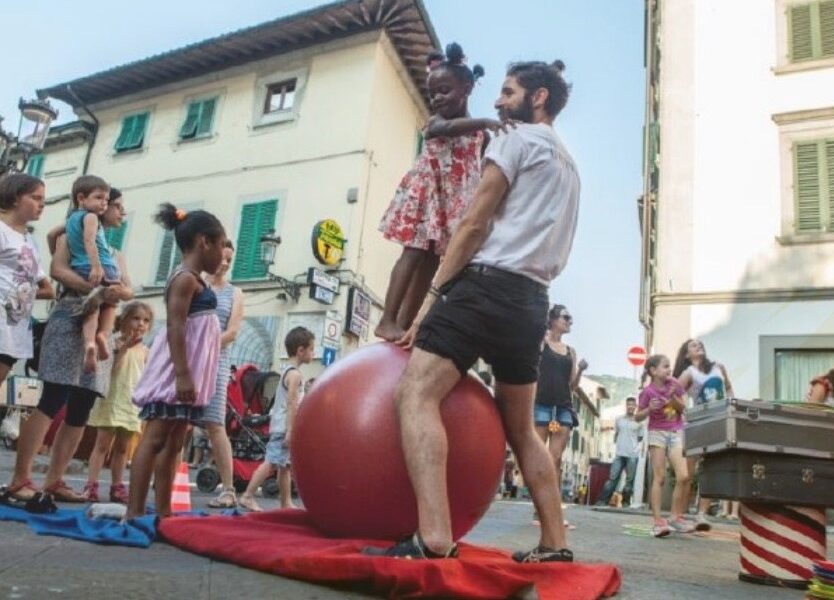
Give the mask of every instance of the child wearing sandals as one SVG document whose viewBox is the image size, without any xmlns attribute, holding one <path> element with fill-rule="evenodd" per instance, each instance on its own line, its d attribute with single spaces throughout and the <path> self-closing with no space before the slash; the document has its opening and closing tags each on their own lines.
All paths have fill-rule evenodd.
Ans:
<svg viewBox="0 0 834 600">
<path fill-rule="evenodd" d="M 109 452 L 110 458 L 111 480 L 109 494 L 110 501 L 126 505 L 129 493 L 123 482 L 123 477 L 129 445 L 134 436 L 141 433 L 141 422 L 138 409 L 133 405 L 131 398 L 146 364 L 149 349 L 143 343 L 143 337 L 149 332 L 153 319 L 153 311 L 147 303 L 134 301 L 125 304 L 116 324 L 118 335 L 115 345 L 115 360 L 112 370 L 111 382 L 106 397 L 98 399 L 87 424 L 98 429 L 94 450 L 90 455 L 88 479 L 84 489 L 84 494 L 90 502 L 99 502 L 99 475 Z"/>
<path fill-rule="evenodd" d="M 654 537 L 667 537 L 673 530 L 680 533 L 692 533 L 695 527 L 683 517 L 689 489 L 690 479 L 686 460 L 683 454 L 683 413 L 685 409 L 685 393 L 679 382 L 673 378 L 670 361 L 665 355 L 651 355 L 645 363 L 642 381 L 650 380 L 640 393 L 638 407 L 635 418 L 638 422 L 648 418 L 648 439 L 650 458 L 653 474 L 651 493 L 651 507 L 654 519 L 653 532 Z M 672 500 L 671 517 L 668 521 L 661 516 L 661 497 L 667 469 L 667 456 L 675 474 L 675 486 Z"/>
<path fill-rule="evenodd" d="M 292 508 L 291 493 L 291 479 L 289 447 L 298 406 L 304 383 L 299 367 L 310 362 L 314 356 L 315 335 L 304 327 L 296 327 L 289 331 L 285 339 L 285 346 L 289 359 L 288 363 L 280 372 L 280 380 L 273 407 L 270 413 L 270 439 L 267 445 L 265 460 L 255 471 L 245 491 L 238 499 L 238 503 L 242 508 L 260 513 L 263 509 L 255 502 L 254 493 L 274 471 L 278 470 L 278 478 L 281 508 Z"/>
<path fill-rule="evenodd" d="M 226 236 L 223 226 L 214 215 L 202 210 L 187 212 L 165 202 L 154 219 L 165 228 L 173 231 L 176 243 L 182 253 L 182 260 L 169 277 L 164 294 L 167 316 L 166 329 L 158 333 L 151 346 L 149 361 L 133 395 L 133 403 L 140 408 L 140 418 L 146 421 L 145 431 L 134 456 L 131 468 L 129 498 L 126 519 L 144 515 L 150 479 L 154 474 L 156 514 L 163 518 L 171 515 L 171 491 L 189 423 L 199 422 L 215 388 L 221 341 L 220 325 L 216 313 L 217 297 L 199 273 L 216 271 L 221 263 Z"/>
</svg>

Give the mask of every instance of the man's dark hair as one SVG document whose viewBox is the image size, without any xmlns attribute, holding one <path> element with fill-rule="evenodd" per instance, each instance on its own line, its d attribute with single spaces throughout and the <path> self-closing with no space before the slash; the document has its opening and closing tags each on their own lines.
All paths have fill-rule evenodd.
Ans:
<svg viewBox="0 0 834 600">
<path fill-rule="evenodd" d="M 538 89 L 543 88 L 548 91 L 548 98 L 544 108 L 550 117 L 556 117 L 566 105 L 570 92 L 571 86 L 566 83 L 562 75 L 566 65 L 560 60 L 556 60 L 551 65 L 541 61 L 518 62 L 510 64 L 506 75 L 514 77 L 525 90 L 528 98 Z"/>
</svg>

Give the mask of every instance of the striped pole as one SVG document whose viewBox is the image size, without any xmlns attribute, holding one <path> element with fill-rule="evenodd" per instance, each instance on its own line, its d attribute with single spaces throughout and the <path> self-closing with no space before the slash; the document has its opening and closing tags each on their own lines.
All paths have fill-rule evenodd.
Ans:
<svg viewBox="0 0 834 600">
<path fill-rule="evenodd" d="M 741 546 L 739 579 L 750 582 L 804 589 L 813 575 L 813 565 L 815 561 L 824 560 L 826 556 L 826 530 L 825 510 L 816 508 L 779 505 L 742 503 L 740 507 L 741 523 Z"/>
</svg>

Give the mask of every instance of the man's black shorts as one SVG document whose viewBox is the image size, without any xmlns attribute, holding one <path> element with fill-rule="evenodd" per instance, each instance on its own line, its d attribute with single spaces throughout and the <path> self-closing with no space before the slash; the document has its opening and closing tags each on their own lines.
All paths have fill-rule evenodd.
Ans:
<svg viewBox="0 0 834 600">
<path fill-rule="evenodd" d="M 537 382 L 541 343 L 546 329 L 548 299 L 546 287 L 524 276 L 486 266 L 474 265 L 466 268 L 460 276 L 446 284 L 419 329 L 415 341 L 415 347 L 451 360 L 463 375 L 480 356 L 491 365 L 497 381 L 510 384 L 527 384 Z"/>
</svg>

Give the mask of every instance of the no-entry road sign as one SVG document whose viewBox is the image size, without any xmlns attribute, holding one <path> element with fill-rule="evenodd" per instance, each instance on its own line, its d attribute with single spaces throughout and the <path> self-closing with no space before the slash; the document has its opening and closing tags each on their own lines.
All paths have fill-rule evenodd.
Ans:
<svg viewBox="0 0 834 600">
<path fill-rule="evenodd" d="M 639 346 L 632 346 L 627 353 L 627 359 L 630 364 L 636 367 L 644 365 L 647 359 L 647 352 L 643 347 Z"/>
</svg>

